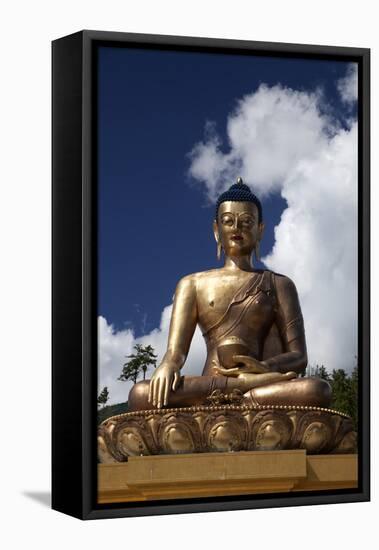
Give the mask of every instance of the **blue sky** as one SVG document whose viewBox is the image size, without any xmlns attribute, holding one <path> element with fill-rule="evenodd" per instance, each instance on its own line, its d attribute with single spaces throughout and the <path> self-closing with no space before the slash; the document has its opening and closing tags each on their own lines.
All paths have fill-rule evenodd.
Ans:
<svg viewBox="0 0 379 550">
<path fill-rule="evenodd" d="M 170 303 L 178 280 L 186 274 L 217 267 L 216 248 L 211 226 L 214 212 L 202 185 L 188 174 L 191 162 L 189 155 L 195 144 L 204 139 L 204 129 L 207 121 L 212 121 L 222 142 L 221 149 L 226 154 L 229 148 L 225 117 L 235 109 L 237 100 L 256 91 L 262 82 L 271 87 L 277 84 L 304 92 L 313 91 L 321 87 L 324 93 L 322 105 L 343 127 L 352 112 L 351 106 L 342 100 L 335 84 L 346 75 L 347 64 L 342 62 L 164 51 L 101 47 L 99 51 L 98 110 L 99 120 L 98 172 L 99 178 L 99 313 L 117 330 L 132 328 L 136 338 L 159 326 L 163 308 Z M 262 200 L 266 231 L 261 246 L 262 257 L 271 252 L 274 242 L 274 230 L 287 203 L 277 190 Z"/>
</svg>

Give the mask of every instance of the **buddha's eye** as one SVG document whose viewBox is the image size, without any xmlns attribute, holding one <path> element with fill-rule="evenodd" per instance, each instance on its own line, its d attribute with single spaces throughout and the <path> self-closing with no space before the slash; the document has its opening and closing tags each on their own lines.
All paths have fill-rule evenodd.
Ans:
<svg viewBox="0 0 379 550">
<path fill-rule="evenodd" d="M 241 218 L 241 222 L 244 226 L 248 227 L 251 227 L 254 223 L 253 219 L 249 218 L 243 218 L 242 220 Z"/>
<path fill-rule="evenodd" d="M 222 224 L 225 225 L 229 226 L 233 225 L 233 220 L 231 216 L 223 216 L 222 219 Z"/>
</svg>

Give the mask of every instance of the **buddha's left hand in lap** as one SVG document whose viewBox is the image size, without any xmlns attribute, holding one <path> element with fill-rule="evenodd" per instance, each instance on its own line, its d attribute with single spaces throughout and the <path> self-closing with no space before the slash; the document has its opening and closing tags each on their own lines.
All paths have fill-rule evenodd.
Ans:
<svg viewBox="0 0 379 550">
<path fill-rule="evenodd" d="M 225 368 L 217 364 L 214 365 L 213 369 L 215 373 L 220 374 L 224 376 L 235 377 L 240 381 L 246 391 L 250 389 L 264 385 L 282 381 L 286 381 L 292 379 L 297 378 L 297 374 L 294 372 L 281 373 L 275 372 L 270 372 L 268 366 L 264 363 L 250 356 L 236 355 L 232 358 L 237 367 Z"/>
</svg>

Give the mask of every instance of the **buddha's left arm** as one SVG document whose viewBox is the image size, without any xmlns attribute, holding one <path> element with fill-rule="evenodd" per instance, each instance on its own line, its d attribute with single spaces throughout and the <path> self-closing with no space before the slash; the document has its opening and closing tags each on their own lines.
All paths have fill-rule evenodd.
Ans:
<svg viewBox="0 0 379 550">
<path fill-rule="evenodd" d="M 269 371 L 284 373 L 293 371 L 299 374 L 303 373 L 307 365 L 307 354 L 303 318 L 296 288 L 293 282 L 287 277 L 275 274 L 274 279 L 276 289 L 277 305 L 277 316 L 276 321 L 281 337 L 284 349 L 284 352 L 271 358 L 265 359 L 264 363 L 269 366 Z"/>
</svg>

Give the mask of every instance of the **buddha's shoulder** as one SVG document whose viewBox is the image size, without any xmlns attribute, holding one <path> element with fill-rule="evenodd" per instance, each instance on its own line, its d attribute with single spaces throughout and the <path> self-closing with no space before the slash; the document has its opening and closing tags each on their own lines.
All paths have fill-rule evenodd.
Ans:
<svg viewBox="0 0 379 550">
<path fill-rule="evenodd" d="M 218 281 L 225 271 L 221 268 L 216 268 L 210 270 L 192 273 L 185 276 L 179 281 L 178 286 L 183 287 L 192 287 L 198 289 L 205 285 L 209 285 L 213 281 Z"/>
<path fill-rule="evenodd" d="M 271 272 L 272 276 L 276 287 L 279 292 L 281 291 L 286 292 L 296 292 L 296 287 L 294 281 L 289 277 L 283 274 L 272 271 Z"/>
</svg>

